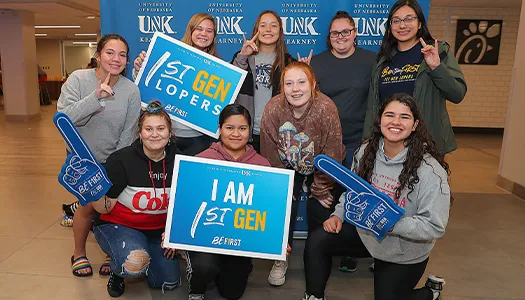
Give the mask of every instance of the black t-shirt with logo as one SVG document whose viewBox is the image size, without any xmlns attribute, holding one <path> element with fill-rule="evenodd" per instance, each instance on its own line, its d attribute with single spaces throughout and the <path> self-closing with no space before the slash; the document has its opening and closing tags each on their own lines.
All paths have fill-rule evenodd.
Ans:
<svg viewBox="0 0 525 300">
<path fill-rule="evenodd" d="M 423 54 L 421 52 L 422 47 L 420 43 L 418 43 L 413 47 L 406 51 L 398 51 L 392 58 L 392 62 L 384 64 L 380 75 L 379 85 L 380 99 L 384 102 L 387 98 L 396 93 L 405 93 L 413 96 L 416 78 L 420 65 L 424 58 Z"/>
</svg>

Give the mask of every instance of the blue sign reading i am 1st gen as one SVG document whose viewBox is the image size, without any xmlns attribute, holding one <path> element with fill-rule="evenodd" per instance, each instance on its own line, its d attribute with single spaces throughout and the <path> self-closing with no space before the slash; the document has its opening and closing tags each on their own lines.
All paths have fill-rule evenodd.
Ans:
<svg viewBox="0 0 525 300">
<path fill-rule="evenodd" d="M 285 260 L 289 226 L 294 174 L 292 170 L 274 168 L 177 155 L 175 163 L 170 199 L 164 244 L 165 247 L 194 251 L 278 260 Z"/>
</svg>

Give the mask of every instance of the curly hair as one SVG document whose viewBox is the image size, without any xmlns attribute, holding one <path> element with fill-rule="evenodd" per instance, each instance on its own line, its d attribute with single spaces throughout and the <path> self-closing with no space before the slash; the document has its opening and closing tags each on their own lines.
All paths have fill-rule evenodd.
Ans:
<svg viewBox="0 0 525 300">
<path fill-rule="evenodd" d="M 399 185 L 395 191 L 395 199 L 399 198 L 403 189 L 408 188 L 410 194 L 414 189 L 414 185 L 419 182 L 419 177 L 417 172 L 423 161 L 427 163 L 424 159 L 424 155 L 427 153 L 437 160 L 439 164 L 443 167 L 449 177 L 450 175 L 449 165 L 444 161 L 444 155 L 439 153 L 435 145 L 434 141 L 430 135 L 417 107 L 416 103 L 412 97 L 403 93 L 391 95 L 380 108 L 373 125 L 373 131 L 371 137 L 363 141 L 363 145 L 367 144 L 363 155 L 358 164 L 354 155 L 354 172 L 359 176 L 368 182 L 371 183 L 377 152 L 379 150 L 380 140 L 383 136 L 380 125 L 382 115 L 388 105 L 394 101 L 400 102 L 409 108 L 413 116 L 414 120 L 419 122 L 418 127 L 403 141 L 408 150 L 406 158 L 403 164 L 403 168 L 399 176 Z"/>
</svg>

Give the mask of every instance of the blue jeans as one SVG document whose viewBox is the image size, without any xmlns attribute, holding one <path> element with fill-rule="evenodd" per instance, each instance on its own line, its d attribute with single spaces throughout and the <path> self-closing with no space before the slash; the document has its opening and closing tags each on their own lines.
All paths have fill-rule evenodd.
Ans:
<svg viewBox="0 0 525 300">
<path fill-rule="evenodd" d="M 93 228 L 95 237 L 101 248 L 105 253 L 111 257 L 111 261 L 110 266 L 113 273 L 121 277 L 128 278 L 135 278 L 144 275 L 147 277 L 148 285 L 152 288 L 172 289 L 179 286 L 181 282 L 178 259 L 167 259 L 164 255 L 164 249 L 161 248 L 161 236 L 150 237 L 140 231 L 122 225 L 114 224 L 102 224 Z"/>
</svg>

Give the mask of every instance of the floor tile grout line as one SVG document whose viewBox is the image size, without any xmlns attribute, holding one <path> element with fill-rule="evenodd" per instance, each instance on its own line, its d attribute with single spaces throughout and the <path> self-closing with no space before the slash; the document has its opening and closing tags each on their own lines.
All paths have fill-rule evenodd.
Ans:
<svg viewBox="0 0 525 300">
<path fill-rule="evenodd" d="M 4 259 L 0 261 L 0 265 L 1 264 L 12 256 L 16 254 L 30 243 L 36 239 L 37 239 L 39 235 L 46 231 L 55 225 L 58 220 L 60 220 L 60 218 L 56 221 L 55 221 L 48 227 L 42 231 L 37 235 L 33 237 L 30 237 L 30 240 L 19 248 L 19 249 L 9 255 Z"/>
<path fill-rule="evenodd" d="M 458 140 L 458 145 L 463 145 L 471 149 L 473 149 L 477 151 L 499 160 L 501 158 L 497 156 L 483 150 L 468 144 L 469 143 L 463 142 L 459 142 Z M 501 150 L 501 147 L 500 148 Z"/>
</svg>

